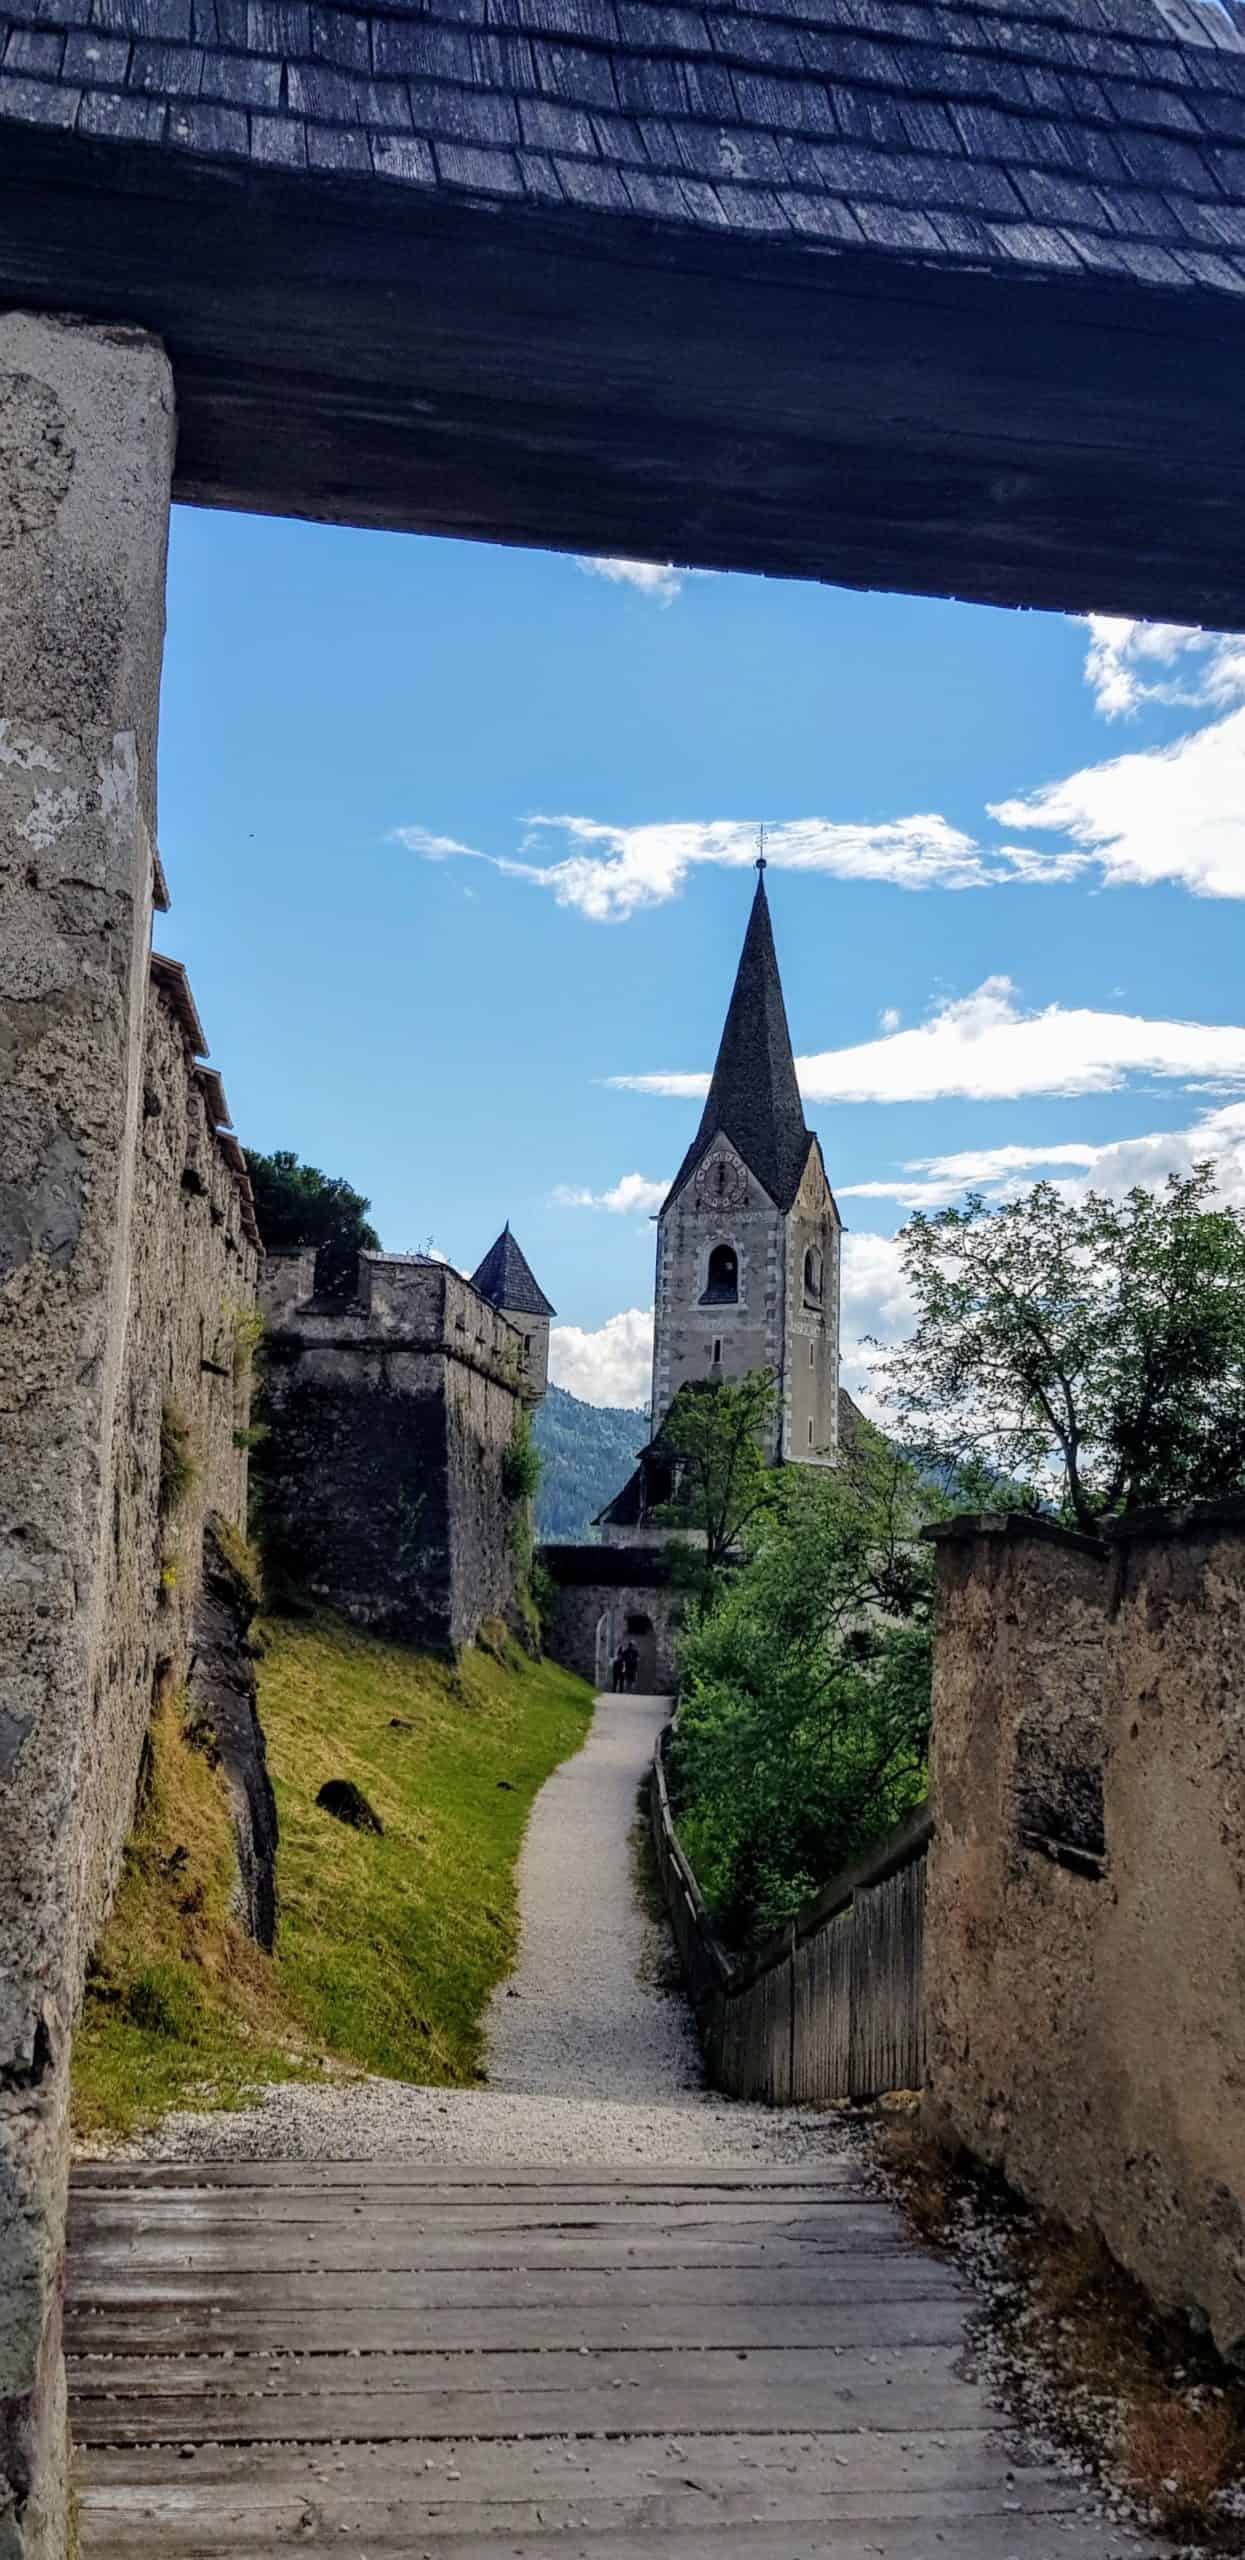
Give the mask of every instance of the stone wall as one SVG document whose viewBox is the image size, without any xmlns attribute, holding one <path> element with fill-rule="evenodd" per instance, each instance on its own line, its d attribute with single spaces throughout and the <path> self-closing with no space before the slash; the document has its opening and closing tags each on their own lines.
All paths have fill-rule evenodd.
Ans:
<svg viewBox="0 0 1245 2560">
<path fill-rule="evenodd" d="M 271 1434 L 260 1456 L 258 1477 L 268 1545 L 292 1583 L 362 1626 L 412 1644 L 455 1653 L 473 1640 L 485 1616 L 513 1616 L 516 1603 L 515 1509 L 503 1481 L 505 1454 L 524 1406 L 523 1342 L 515 1327 L 447 1265 L 421 1258 L 363 1254 L 355 1298 L 338 1304 L 314 1296 L 314 1253 L 269 1256 L 263 1286 L 268 1325 L 265 1404 Z"/>
<path fill-rule="evenodd" d="M 1245 1745 L 1241 1660 L 1245 1604 L 1245 1504 L 1145 1517 L 1098 1543 L 1013 1517 L 967 1519 L 941 1528 L 931 1784 L 937 1815 L 927 1910 L 928 2114 L 936 2133 L 969 2146 L 1046 2211 L 1097 2233 L 1164 2306 L 1189 2311 L 1231 2353 L 1245 2342 Z"/>
<path fill-rule="evenodd" d="M 610 1687 L 610 1666 L 615 1649 L 631 1634 L 642 1659 L 636 1687 L 658 1695 L 672 1695 L 676 1685 L 675 1643 L 682 1616 L 683 1596 L 672 1588 L 670 1556 L 659 1549 L 630 1546 L 548 1545 L 538 1550 L 552 1589 L 544 1637 L 551 1656 L 599 1689 Z M 647 1619 L 651 1635 L 629 1622 Z"/>
<path fill-rule="evenodd" d="M 129 1254 L 129 1311 L 123 1377 L 113 1427 L 112 1490 L 104 1557 L 104 1635 L 80 1774 L 82 1927 L 85 1947 L 92 1945 L 107 1914 L 130 1821 L 140 1751 L 158 1687 L 184 1687 L 195 1649 L 206 1526 L 216 1514 L 239 1527 L 245 1524 L 248 1458 L 242 1436 L 249 1424 L 252 1316 L 259 1259 L 238 1177 L 214 1133 L 186 1009 L 156 978 L 147 1003 Z M 188 1481 L 179 1501 L 162 1503 L 162 1431 L 183 1443 Z"/>
<path fill-rule="evenodd" d="M 0 2552 L 58 2560 L 65 2540 L 64 2401 L 59 2304 L 66 2185 L 69 2038 L 130 1772 L 104 1776 L 94 1721 L 110 1697 L 107 1595 L 115 1420 L 123 1390 L 154 836 L 155 763 L 168 502 L 175 439 L 171 379 L 162 347 L 141 333 L 7 312 L 0 315 L 0 1051 L 6 1100 L 0 1127 L 0 1805 L 4 1847 L 0 1868 Z"/>
</svg>

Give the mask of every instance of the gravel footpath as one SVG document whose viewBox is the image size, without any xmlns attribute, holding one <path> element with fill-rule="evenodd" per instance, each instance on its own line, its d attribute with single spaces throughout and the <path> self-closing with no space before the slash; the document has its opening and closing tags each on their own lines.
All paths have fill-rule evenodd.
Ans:
<svg viewBox="0 0 1245 2560">
<path fill-rule="evenodd" d="M 602 1696 L 584 1749 L 551 1777 L 536 1801 L 520 1861 L 521 1944 L 516 1972 L 495 1992 L 490 2009 L 488 2086 L 477 2089 L 430 2088 L 374 2077 L 331 2084 L 275 2086 L 255 2107 L 236 2113 L 176 2113 L 130 2151 L 130 2156 L 173 2158 L 380 2158 L 471 2164 L 798 2162 L 847 2148 L 842 2115 L 769 2110 L 717 2098 L 705 2091 L 692 2019 L 682 1993 L 668 1986 L 669 1941 L 644 1910 L 637 1890 L 632 1839 L 639 1787 L 670 1702 L 659 1698 Z"/>
</svg>

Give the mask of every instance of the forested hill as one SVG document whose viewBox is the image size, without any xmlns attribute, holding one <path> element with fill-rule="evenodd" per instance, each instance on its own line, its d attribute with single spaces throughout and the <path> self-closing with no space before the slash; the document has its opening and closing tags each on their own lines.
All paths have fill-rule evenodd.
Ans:
<svg viewBox="0 0 1245 2560">
<path fill-rule="evenodd" d="M 599 1407 L 587 1404 L 552 1383 L 534 1419 L 534 1436 L 543 1460 L 542 1477 L 536 1503 L 537 1536 L 544 1541 L 575 1541 L 589 1534 L 591 1521 L 632 1473 L 636 1454 L 648 1437 L 648 1416 L 642 1409 Z"/>
</svg>

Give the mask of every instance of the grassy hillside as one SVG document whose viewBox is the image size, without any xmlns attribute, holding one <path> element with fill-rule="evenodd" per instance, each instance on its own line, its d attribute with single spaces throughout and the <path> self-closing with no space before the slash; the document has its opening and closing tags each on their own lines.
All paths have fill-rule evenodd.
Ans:
<svg viewBox="0 0 1245 2560">
<path fill-rule="evenodd" d="M 333 2061 L 442 2085 L 478 2076 L 487 1996 L 511 1963 L 516 1931 L 514 1868 L 530 1804 L 546 1776 L 584 1740 L 592 1708 L 588 1687 L 552 1664 L 533 1664 L 503 1637 L 494 1653 L 478 1649 L 457 1669 L 321 1620 L 271 1623 L 260 1671 L 260 1702 L 281 1823 L 277 1954 L 266 1959 L 232 1919 L 233 1841 L 220 1775 L 186 1741 L 175 1702 L 156 1718 L 149 1776 L 112 1917 L 96 1957 L 74 2053 L 74 2122 L 84 2135 L 128 2131 L 178 2104 L 235 2106 L 256 2082 L 315 2072 Z M 384 1824 L 383 1836 L 346 1827 L 314 1802 L 328 1778 L 353 1780 Z"/>
<path fill-rule="evenodd" d="M 541 1540 L 576 1541 L 587 1535 L 592 1518 L 621 1487 L 634 1468 L 635 1454 L 648 1438 L 648 1416 L 643 1410 L 591 1406 L 552 1384 L 534 1419 L 534 1437 L 542 1457 L 542 1477 L 536 1504 L 537 1535 Z"/>
</svg>

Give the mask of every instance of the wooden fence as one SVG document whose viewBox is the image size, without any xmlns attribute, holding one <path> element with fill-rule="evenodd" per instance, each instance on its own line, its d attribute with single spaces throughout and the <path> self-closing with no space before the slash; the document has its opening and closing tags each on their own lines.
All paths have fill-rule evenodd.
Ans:
<svg viewBox="0 0 1245 2560">
<path fill-rule="evenodd" d="M 789 1926 L 746 1960 L 730 1956 L 713 1930 L 699 1887 L 674 1832 L 666 1781 L 667 1727 L 655 1756 L 651 1800 L 652 1831 L 667 1902 L 713 2085 L 734 2096 L 777 2105 L 875 2097 L 889 2090 L 921 2087 L 925 2070 L 923 1955 L 926 1866 L 933 1821 L 928 1804 L 917 1809 L 869 1857 L 841 1874 L 804 1907 Z"/>
</svg>

